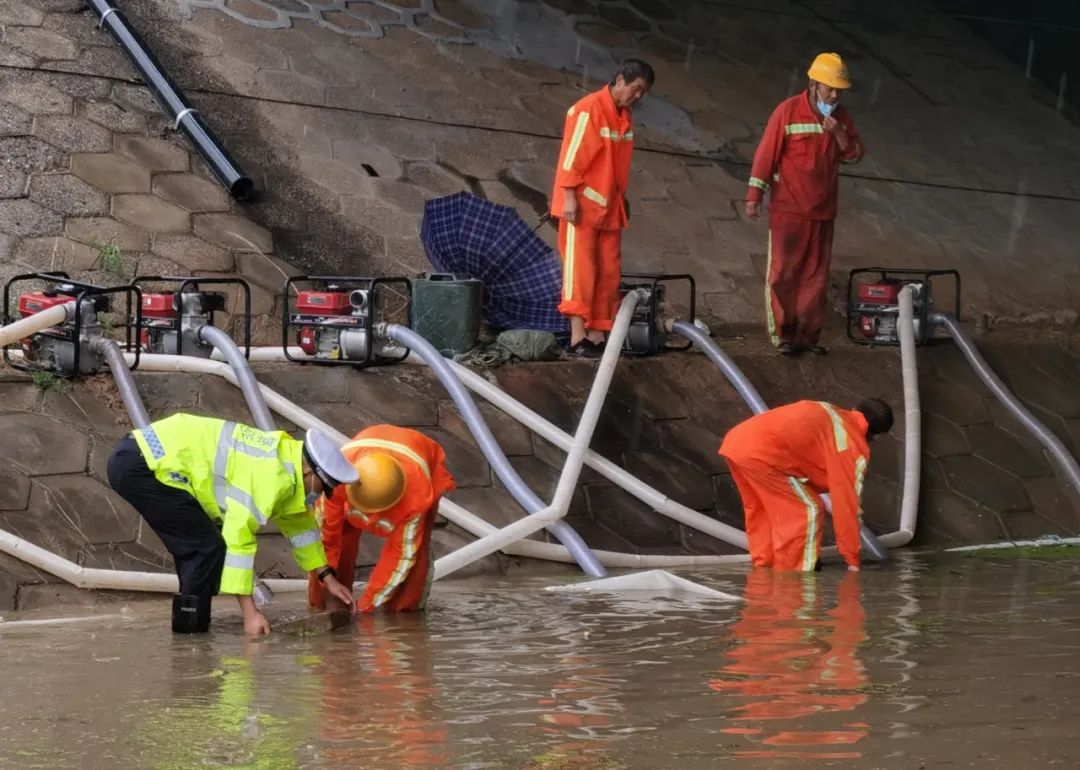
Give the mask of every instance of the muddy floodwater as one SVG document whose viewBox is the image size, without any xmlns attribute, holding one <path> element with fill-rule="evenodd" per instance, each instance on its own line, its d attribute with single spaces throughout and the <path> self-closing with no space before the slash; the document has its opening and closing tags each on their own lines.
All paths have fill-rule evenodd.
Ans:
<svg viewBox="0 0 1080 770">
<path fill-rule="evenodd" d="M 89 609 L 9 614 L 0 623 L 0 768 L 324 768 L 405 769 L 632 768 L 694 770 L 717 767 L 1023 768 L 1080 767 L 1080 558 L 1058 555 L 908 557 L 854 575 L 832 567 L 809 577 L 758 572 L 678 571 L 681 575 L 743 598 L 739 601 L 545 593 L 542 588 L 567 577 L 461 581 L 437 585 L 428 614 L 370 619 L 332 634 L 317 623 L 293 623 L 263 641 L 244 641 L 234 607 L 219 599 L 213 634 L 200 638 L 175 638 L 168 630 L 168 600 L 113 602 Z M 280 599 L 270 617 L 282 622 L 305 615 L 299 598 Z M 63 623 L 24 622 L 91 616 L 107 617 Z"/>
</svg>

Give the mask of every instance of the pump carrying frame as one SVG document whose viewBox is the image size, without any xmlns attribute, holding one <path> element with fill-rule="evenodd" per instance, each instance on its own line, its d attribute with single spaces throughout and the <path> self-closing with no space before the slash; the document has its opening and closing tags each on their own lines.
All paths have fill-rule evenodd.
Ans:
<svg viewBox="0 0 1080 770">
<path fill-rule="evenodd" d="M 406 360 L 412 351 L 406 348 L 400 355 L 386 356 L 377 354 L 374 342 L 375 316 L 379 287 L 401 287 L 407 300 L 404 309 L 406 319 L 412 304 L 412 282 L 407 278 L 376 278 L 353 276 L 302 275 L 289 278 L 285 281 L 283 292 L 282 331 L 282 347 L 284 357 L 291 362 L 331 366 L 340 365 L 352 366 L 359 369 L 377 365 L 392 365 Z M 310 357 L 298 358 L 290 352 L 291 335 L 295 330 L 306 326 L 352 331 L 363 330 L 367 336 L 367 348 L 365 357 L 360 360 L 351 360 Z M 319 291 L 327 291 L 330 285 L 339 285 L 341 291 L 367 290 L 368 312 L 362 317 L 326 315 L 315 321 L 302 321 L 304 314 L 296 312 L 293 296 L 298 294 L 296 284 L 324 285 Z"/>
<path fill-rule="evenodd" d="M 932 339 L 931 315 L 934 311 L 932 286 L 934 278 L 948 276 L 954 278 L 953 317 L 959 321 L 961 309 L 961 277 L 956 269 L 937 270 L 899 269 L 876 267 L 854 269 L 850 271 L 847 287 L 847 302 L 846 333 L 849 340 L 857 344 L 870 346 L 883 345 L 899 345 L 899 342 L 886 342 L 867 339 L 855 333 L 859 315 L 866 312 L 879 313 L 883 311 L 899 314 L 899 307 L 893 305 L 865 306 L 858 303 L 854 293 L 858 285 L 867 282 L 855 280 L 860 276 L 873 273 L 878 273 L 877 283 L 893 281 L 902 284 L 918 283 L 924 287 L 923 296 L 918 304 L 915 321 L 922 334 L 917 336 L 916 344 L 924 344 Z"/>
<path fill-rule="evenodd" d="M 136 276 L 131 283 L 136 286 L 149 283 L 179 284 L 177 290 L 173 292 L 173 306 L 176 314 L 170 323 L 156 323 L 152 326 L 142 319 L 140 302 L 140 314 L 137 326 L 139 333 L 145 328 L 167 329 L 175 332 L 176 340 L 175 355 L 183 355 L 183 336 L 181 332 L 182 322 L 183 297 L 185 293 L 202 293 L 202 285 L 236 285 L 242 289 L 244 297 L 243 327 L 244 333 L 244 357 L 250 359 L 251 343 L 251 286 L 242 278 L 216 278 L 173 276 Z M 213 313 L 225 309 L 209 307 L 208 311 L 211 325 L 213 325 Z"/>
<path fill-rule="evenodd" d="M 689 290 L 689 304 L 687 321 L 692 324 L 696 317 L 696 282 L 692 274 L 636 273 L 624 273 L 621 277 L 620 294 L 624 295 L 630 291 L 640 288 L 649 292 L 649 299 L 639 304 L 636 312 L 649 320 L 653 326 L 649 331 L 649 335 L 663 335 L 662 331 L 655 326 L 661 321 L 662 308 L 660 287 L 666 284 L 685 281 Z M 624 345 L 623 353 L 630 356 L 643 356 L 668 351 L 681 352 L 689 350 L 694 344 L 688 340 L 684 344 L 672 345 L 665 340 L 660 341 L 657 349 L 641 351 L 630 346 L 630 334 L 628 334 L 627 341 Z M 634 325 L 638 322 L 635 316 Z"/>
<path fill-rule="evenodd" d="M 3 296 L 4 310 L 3 325 L 7 325 L 16 320 L 11 311 L 11 290 L 14 284 L 24 281 L 37 280 L 57 288 L 58 293 L 70 297 L 76 303 L 72 321 L 71 342 L 74 347 L 72 373 L 59 371 L 53 373 L 64 379 L 74 379 L 80 372 L 83 322 L 82 311 L 84 300 L 93 300 L 95 312 L 107 312 L 110 308 L 109 296 L 124 293 L 127 303 L 125 318 L 132 319 L 132 304 L 135 308 L 134 316 L 137 325 L 141 323 L 141 291 L 134 283 L 115 287 L 103 287 L 71 279 L 66 271 L 48 271 L 15 275 L 4 285 Z M 10 355 L 11 343 L 3 348 L 4 362 L 15 369 L 32 372 L 42 371 L 42 367 L 26 363 L 22 357 L 14 358 Z M 125 321 L 125 351 L 134 352 L 134 361 L 129 368 L 135 371 L 139 362 L 139 346 L 133 343 L 132 324 Z M 72 291 L 60 291 L 58 287 L 64 285 L 72 287 Z M 57 334 L 51 335 L 67 339 L 67 334 Z"/>
</svg>

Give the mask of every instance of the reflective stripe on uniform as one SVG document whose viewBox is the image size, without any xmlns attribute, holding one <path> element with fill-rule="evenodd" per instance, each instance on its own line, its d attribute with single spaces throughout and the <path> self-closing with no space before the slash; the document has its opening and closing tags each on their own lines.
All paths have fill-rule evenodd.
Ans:
<svg viewBox="0 0 1080 770">
<path fill-rule="evenodd" d="M 813 571 L 817 556 L 815 546 L 819 513 L 818 507 L 812 494 L 808 491 L 803 482 L 794 477 L 788 477 L 789 484 L 806 507 L 807 515 L 807 522 L 803 552 L 802 571 Z"/>
<path fill-rule="evenodd" d="M 223 425 L 216 450 L 213 471 L 215 500 L 221 513 L 225 514 L 227 510 L 227 500 L 231 499 L 247 509 L 260 525 L 265 525 L 269 517 L 258 508 L 249 492 L 227 482 L 227 473 L 229 456 L 232 451 L 238 451 L 248 455 L 263 458 L 277 458 L 276 452 L 255 447 L 247 444 L 237 443 L 233 435 L 237 424 L 227 420 Z"/>
<path fill-rule="evenodd" d="M 824 402 L 818 402 L 830 416 L 833 426 L 835 443 L 837 451 L 841 452 L 846 450 L 848 446 L 848 438 L 846 429 L 840 416 L 831 404 Z"/>
<path fill-rule="evenodd" d="M 153 460 L 160 460 L 165 456 L 166 452 L 156 432 L 153 427 L 149 425 L 139 430 L 151 452 Z"/>
<path fill-rule="evenodd" d="M 779 345 L 780 341 L 777 331 L 775 318 L 773 310 L 773 301 L 772 289 L 769 281 L 771 273 L 771 267 L 773 258 L 772 249 L 772 234 L 771 229 L 768 231 L 767 254 L 766 277 L 764 288 L 767 328 L 771 343 L 775 346 Z"/>
<path fill-rule="evenodd" d="M 820 123 L 794 123 L 785 125 L 785 135 L 810 134 L 821 134 L 825 131 Z"/>
<path fill-rule="evenodd" d="M 620 135 L 619 131 L 614 131 L 607 127 L 601 127 L 599 131 L 601 138 L 610 140 L 614 142 L 625 141 L 633 141 L 633 132 L 630 131 Z"/>
<path fill-rule="evenodd" d="M 415 557 L 418 550 L 418 531 L 423 517 L 416 517 L 408 523 L 403 534 L 402 552 L 398 564 L 385 585 L 372 599 L 373 606 L 378 607 L 387 601 L 397 587 L 404 579 L 415 562 Z"/>
<path fill-rule="evenodd" d="M 394 528 L 393 524 L 385 519 L 378 519 L 375 526 L 385 532 L 392 532 Z"/>
<path fill-rule="evenodd" d="M 250 570 L 254 569 L 254 563 L 255 559 L 254 555 L 227 553 L 224 562 L 225 566 L 237 569 Z"/>
<path fill-rule="evenodd" d="M 563 171 L 570 171 L 576 158 L 576 155 L 580 148 L 589 120 L 589 112 L 582 111 L 578 116 L 567 153 L 563 163 Z"/>
<path fill-rule="evenodd" d="M 867 466 L 867 459 L 860 455 L 857 459 L 855 465 L 855 492 L 858 504 L 857 515 L 858 520 L 861 527 L 862 521 L 862 515 L 861 498 Z"/>
<path fill-rule="evenodd" d="M 308 530 L 296 535 L 290 536 L 288 539 L 293 549 L 298 549 L 321 541 L 320 531 L 316 530 Z"/>
<path fill-rule="evenodd" d="M 749 185 L 756 188 L 766 192 L 770 190 L 770 185 L 762 179 L 755 177 L 751 176 L 749 180 Z"/>
<path fill-rule="evenodd" d="M 563 299 L 569 302 L 573 297 L 576 229 L 573 223 L 567 222 L 565 253 L 564 258 L 563 281 Z"/>
<path fill-rule="evenodd" d="M 591 187 L 586 186 L 583 191 L 583 196 L 603 207 L 608 206 L 608 200 L 596 190 Z"/>
<path fill-rule="evenodd" d="M 342 448 L 342 452 L 354 448 L 372 448 L 389 450 L 404 455 L 417 464 L 427 478 L 431 480 L 431 473 L 427 462 L 418 454 L 406 445 L 388 440 L 372 438 L 363 438 L 347 443 Z"/>
</svg>

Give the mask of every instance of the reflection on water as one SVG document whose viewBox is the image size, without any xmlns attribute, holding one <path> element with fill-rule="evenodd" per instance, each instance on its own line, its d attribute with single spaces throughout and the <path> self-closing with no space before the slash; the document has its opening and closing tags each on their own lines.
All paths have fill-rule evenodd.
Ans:
<svg viewBox="0 0 1080 770">
<path fill-rule="evenodd" d="M 858 645 L 865 639 L 864 614 L 860 599 L 860 573 L 846 573 L 837 588 L 835 606 L 828 609 L 824 606 L 821 582 L 813 575 L 756 570 L 747 575 L 744 608 L 731 629 L 732 647 L 725 656 L 725 665 L 708 686 L 719 693 L 737 694 L 744 703 L 730 708 L 735 726 L 720 730 L 727 734 L 744 736 L 761 747 L 736 750 L 737 757 L 783 757 L 809 759 L 858 759 L 863 754 L 851 748 L 867 735 L 867 724 L 857 721 L 857 713 L 846 714 L 842 729 L 814 729 L 810 717 L 854 712 L 870 699 L 862 689 L 867 682 L 864 667 L 857 654 Z"/>
<path fill-rule="evenodd" d="M 123 613 L 111 606 L 100 623 L 14 626 L 0 623 L 0 768 L 300 768 L 515 770 L 703 770 L 727 763 L 772 769 L 813 765 L 898 770 L 921 766 L 1030 767 L 1080 765 L 1072 726 L 1080 713 L 1075 662 L 1080 639 L 1080 560 L 955 559 L 905 560 L 853 575 L 834 568 L 815 575 L 697 572 L 683 575 L 746 598 L 742 603 L 544 593 L 542 581 L 476 580 L 437 586 L 427 614 L 363 619 L 353 630 L 309 635 L 278 633 L 264 640 L 244 641 L 232 609 L 222 602 L 213 633 L 202 639 L 174 638 L 169 632 L 166 601 L 136 602 Z M 276 606 L 279 617 L 304 613 L 301 604 Z"/>
</svg>

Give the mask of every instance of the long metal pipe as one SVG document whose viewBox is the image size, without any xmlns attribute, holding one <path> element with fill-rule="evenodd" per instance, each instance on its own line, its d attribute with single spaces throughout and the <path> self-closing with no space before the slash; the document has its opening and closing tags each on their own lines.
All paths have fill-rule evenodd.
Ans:
<svg viewBox="0 0 1080 770">
<path fill-rule="evenodd" d="M 445 387 L 472 433 L 481 451 L 499 478 L 514 498 L 530 515 L 534 515 L 548 507 L 524 482 L 501 450 L 472 398 L 441 354 L 424 338 L 409 328 L 392 323 L 382 330 L 383 334 L 407 347 L 423 358 Z M 584 571 L 592 577 L 602 577 L 608 573 L 574 529 L 563 521 L 553 519 L 548 530 L 568 548 Z"/>
<path fill-rule="evenodd" d="M 545 527 L 550 530 L 567 515 L 570 500 L 584 461 L 584 456 L 599 417 L 622 346 L 628 332 L 635 307 L 646 295 L 641 291 L 633 291 L 623 298 L 607 340 L 606 346 L 584 409 L 580 418 L 573 445 L 569 453 L 551 505 L 540 509 L 498 531 L 470 543 L 435 561 L 435 577 L 443 577 Z M 458 386 L 463 393 L 467 393 L 459 381 Z"/>
<path fill-rule="evenodd" d="M 222 330 L 209 324 L 205 324 L 196 329 L 196 337 L 199 341 L 212 346 L 219 351 L 236 374 L 238 385 L 242 392 L 252 414 L 256 427 L 264 431 L 273 431 L 277 429 L 259 385 L 246 359 L 233 339 Z"/>
<path fill-rule="evenodd" d="M 994 395 L 1046 449 L 1054 459 L 1071 487 L 1080 497 L 1080 466 L 1057 436 L 1032 414 L 1012 393 L 991 368 L 952 316 L 941 313 L 932 313 L 929 319 L 931 323 L 944 326 L 972 367 Z"/>
<path fill-rule="evenodd" d="M 115 381 L 123 402 L 134 428 L 139 429 L 149 426 L 149 416 L 140 397 L 133 377 L 126 361 L 123 351 L 115 341 L 101 336 L 91 341 L 90 348 L 103 356 Z"/>
<path fill-rule="evenodd" d="M 754 414 L 759 414 L 768 410 L 767 405 L 753 386 L 737 366 L 710 337 L 692 324 L 682 321 L 676 321 L 673 325 L 672 330 L 695 344 L 724 374 Z M 887 551 L 878 541 L 875 535 L 864 525 L 860 529 L 860 540 L 864 550 L 879 560 L 887 559 Z M 827 508 L 831 510 L 831 500 L 826 493 L 822 498 Z"/>
<path fill-rule="evenodd" d="M 174 129 L 182 129 L 219 180 L 236 200 L 247 200 L 255 190 L 252 180 L 243 173 L 217 138 L 203 123 L 197 111 L 193 108 L 136 31 L 131 27 L 122 13 L 107 0 L 86 0 L 87 5 L 99 16 L 99 25 L 108 29 L 128 56 L 145 83 L 174 122 Z"/>
</svg>

